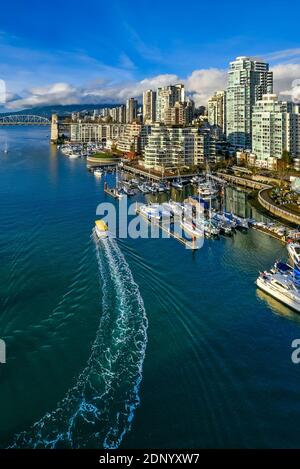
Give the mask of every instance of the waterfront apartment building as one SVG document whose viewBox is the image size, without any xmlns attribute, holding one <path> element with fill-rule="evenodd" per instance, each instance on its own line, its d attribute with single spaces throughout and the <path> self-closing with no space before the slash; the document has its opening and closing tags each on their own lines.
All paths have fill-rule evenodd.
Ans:
<svg viewBox="0 0 300 469">
<path fill-rule="evenodd" d="M 126 123 L 132 124 L 137 118 L 138 108 L 138 102 L 135 98 L 131 97 L 126 102 Z"/>
<path fill-rule="evenodd" d="M 156 92 L 150 89 L 143 92 L 143 123 L 146 124 L 153 124 L 156 120 Z"/>
<path fill-rule="evenodd" d="M 261 100 L 263 95 L 273 92 L 273 74 L 269 70 L 269 65 L 262 61 L 252 59 L 248 57 L 237 57 L 236 60 L 232 61 L 228 72 L 228 85 L 226 89 L 226 136 L 230 143 L 240 148 L 251 148 L 252 140 L 252 114 L 254 106 L 258 100 Z"/>
<path fill-rule="evenodd" d="M 91 123 L 79 122 L 70 125 L 70 138 L 73 143 L 78 142 L 82 143 L 93 142 L 100 142 L 104 143 L 108 140 L 115 142 L 120 139 L 124 132 L 126 124 L 111 124 Z"/>
<path fill-rule="evenodd" d="M 188 128 L 171 128 L 158 123 L 151 127 L 151 133 L 148 137 L 148 142 L 144 150 L 144 164 L 146 168 L 154 168 L 160 170 L 163 168 L 174 167 L 192 164 L 193 158 L 193 137 Z"/>
<path fill-rule="evenodd" d="M 183 84 L 178 84 L 157 88 L 156 106 L 156 121 L 163 123 L 165 123 L 166 113 L 168 109 L 174 107 L 176 103 L 184 103 L 185 99 L 185 92 Z"/>
<path fill-rule="evenodd" d="M 117 149 L 125 153 L 139 153 L 144 150 L 145 146 L 148 141 L 148 136 L 151 131 L 151 127 L 147 125 L 143 125 L 136 122 L 131 124 L 126 124 L 126 125 L 122 134 L 118 140 L 116 145 Z"/>
<path fill-rule="evenodd" d="M 219 127 L 223 134 L 226 135 L 226 93 L 223 89 L 222 91 L 217 91 L 212 97 L 208 99 L 207 108 L 207 113 L 208 121 L 210 125 Z"/>
<path fill-rule="evenodd" d="M 252 121 L 252 151 L 256 158 L 256 165 L 263 167 L 270 167 L 270 161 L 275 161 L 281 159 L 284 150 L 289 151 L 292 157 L 297 158 L 300 156 L 299 136 L 300 134 L 300 123 L 299 106 L 292 103 L 280 102 L 275 94 L 265 94 L 256 104 L 253 110 Z"/>
<path fill-rule="evenodd" d="M 204 165 L 207 163 L 215 163 L 217 160 L 216 140 L 213 135 L 210 128 L 202 128 L 198 129 L 191 129 L 194 133 L 194 142 L 193 165 Z"/>
<path fill-rule="evenodd" d="M 159 170 L 163 168 L 174 168 L 185 165 L 190 166 L 194 164 L 202 164 L 208 161 L 216 161 L 216 146 L 215 142 L 211 137 L 209 129 L 204 130 L 191 127 L 168 127 L 159 123 L 157 123 L 151 127 L 151 134 L 148 135 L 148 142 L 144 150 L 144 164 L 146 168 L 153 168 Z"/>
</svg>

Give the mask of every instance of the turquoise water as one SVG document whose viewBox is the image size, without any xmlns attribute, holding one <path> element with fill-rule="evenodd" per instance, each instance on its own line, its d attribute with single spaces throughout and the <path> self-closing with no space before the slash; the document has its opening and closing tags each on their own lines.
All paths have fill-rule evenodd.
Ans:
<svg viewBox="0 0 300 469">
<path fill-rule="evenodd" d="M 219 448 L 224 447 L 299 447 L 300 411 L 298 392 L 300 385 L 300 367 L 291 363 L 291 341 L 300 337 L 299 316 L 257 290 L 254 282 L 259 271 L 267 268 L 278 258 L 285 256 L 285 247 L 275 240 L 253 230 L 248 234 L 237 233 L 234 238 L 222 238 L 218 241 L 205 241 L 203 249 L 191 253 L 173 239 L 111 240 L 103 246 L 95 241 L 92 231 L 97 204 L 107 199 L 103 193 L 103 184 L 87 171 L 83 160 L 69 160 L 48 145 L 48 129 L 11 128 L 0 130 L 0 149 L 7 138 L 10 152 L 0 154 L 0 337 L 7 343 L 7 363 L 0 366 L 0 445 L 19 447 L 175 447 Z M 251 212 L 243 192 L 228 190 L 227 204 L 233 204 L 240 214 Z"/>
</svg>

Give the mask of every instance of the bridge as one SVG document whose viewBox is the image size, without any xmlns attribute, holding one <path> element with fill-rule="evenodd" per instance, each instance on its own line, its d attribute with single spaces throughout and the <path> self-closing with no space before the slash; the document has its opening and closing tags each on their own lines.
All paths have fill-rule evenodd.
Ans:
<svg viewBox="0 0 300 469">
<path fill-rule="evenodd" d="M 12 115 L 0 116 L 0 126 L 4 126 L 31 125 L 38 126 L 42 125 L 42 126 L 51 124 L 51 122 L 48 118 L 36 115 L 31 115 L 16 114 Z"/>
</svg>

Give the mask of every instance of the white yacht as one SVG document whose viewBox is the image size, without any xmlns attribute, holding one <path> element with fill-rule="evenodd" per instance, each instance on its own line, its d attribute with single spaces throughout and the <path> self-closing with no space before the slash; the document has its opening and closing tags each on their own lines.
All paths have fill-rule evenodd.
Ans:
<svg viewBox="0 0 300 469">
<path fill-rule="evenodd" d="M 93 175 L 94 173 L 94 176 L 99 178 L 100 177 L 102 176 L 103 172 L 102 170 L 98 168 L 99 169 L 95 169 Z"/>
<path fill-rule="evenodd" d="M 153 207 L 145 205 L 142 205 L 139 210 L 142 215 L 146 216 L 149 220 L 153 219 L 158 221 L 161 220 L 161 216 L 160 212 L 157 207 Z"/>
<path fill-rule="evenodd" d="M 205 200 L 210 199 L 217 197 L 218 193 L 218 190 L 210 185 L 211 184 L 203 183 L 205 184 L 200 184 L 197 191 L 200 196 Z"/>
<path fill-rule="evenodd" d="M 180 223 L 180 224 L 184 231 L 190 235 L 191 236 L 198 238 L 203 238 L 204 236 L 204 228 L 202 224 L 195 224 L 191 222 L 193 221 L 187 220 L 182 220 Z"/>
<path fill-rule="evenodd" d="M 171 209 L 174 215 L 181 216 L 183 212 L 184 208 L 182 204 L 179 202 L 174 202 L 176 201 L 169 200 L 168 205 Z"/>
<path fill-rule="evenodd" d="M 293 274 L 288 273 L 286 274 L 277 270 L 278 271 L 272 272 L 262 272 L 259 276 L 256 281 L 256 285 L 261 289 L 270 295 L 284 304 L 290 307 L 300 313 L 300 291 L 295 284 L 293 277 Z"/>
</svg>

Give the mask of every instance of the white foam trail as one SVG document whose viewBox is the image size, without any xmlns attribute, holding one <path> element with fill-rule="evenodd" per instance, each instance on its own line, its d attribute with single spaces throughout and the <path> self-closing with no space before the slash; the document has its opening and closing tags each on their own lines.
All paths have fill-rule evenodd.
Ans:
<svg viewBox="0 0 300 469">
<path fill-rule="evenodd" d="M 87 365 L 79 377 L 75 386 L 71 388 L 55 410 L 45 415 L 28 430 L 16 436 L 11 447 L 55 448 L 64 447 L 74 448 L 93 447 L 118 448 L 125 434 L 130 430 L 135 411 L 140 402 L 139 391 L 142 378 L 142 371 L 147 341 L 147 318 L 142 298 L 124 256 L 114 239 L 108 239 L 100 242 L 95 241 L 101 282 L 103 287 L 103 311 L 97 333 Z"/>
</svg>

